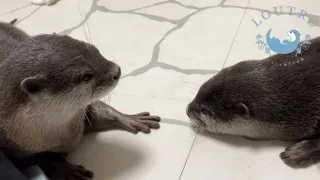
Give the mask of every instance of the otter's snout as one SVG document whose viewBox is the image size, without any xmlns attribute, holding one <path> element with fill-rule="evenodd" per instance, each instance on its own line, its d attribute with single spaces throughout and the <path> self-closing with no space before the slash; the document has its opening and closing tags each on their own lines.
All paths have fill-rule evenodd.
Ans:
<svg viewBox="0 0 320 180">
<path fill-rule="evenodd" d="M 190 118 L 191 115 L 190 110 L 190 104 L 189 104 L 186 109 L 186 113 L 189 118 Z"/>
<path fill-rule="evenodd" d="M 197 107 L 194 102 L 190 102 L 192 103 L 189 103 L 186 109 L 186 113 L 188 117 L 192 119 L 196 119 L 197 117 L 197 113 L 198 115 L 197 111 Z"/>
<path fill-rule="evenodd" d="M 115 66 L 114 70 L 115 68 L 114 73 L 113 79 L 115 80 L 119 80 L 119 79 L 121 76 L 121 70 L 120 66 L 119 66 L 115 64 Z"/>
<path fill-rule="evenodd" d="M 121 75 L 121 70 L 120 66 L 115 63 L 111 62 L 111 66 L 109 72 L 109 77 L 114 81 L 118 81 L 120 79 Z"/>
</svg>

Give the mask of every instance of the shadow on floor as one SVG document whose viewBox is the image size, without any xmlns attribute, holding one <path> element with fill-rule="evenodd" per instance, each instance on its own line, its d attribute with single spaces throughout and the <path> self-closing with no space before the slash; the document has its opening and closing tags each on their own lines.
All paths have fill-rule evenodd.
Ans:
<svg viewBox="0 0 320 180">
<path fill-rule="evenodd" d="M 104 142 L 100 140 L 96 139 L 97 134 L 92 134 L 86 136 L 81 144 L 77 147 L 75 151 L 70 154 L 68 158 L 72 163 L 82 165 L 86 168 L 94 172 L 94 180 L 103 180 L 107 179 L 109 180 L 114 179 L 118 179 L 117 177 L 123 176 L 138 167 L 145 160 L 144 155 L 142 151 L 130 146 L 123 143 L 123 141 L 118 143 L 115 141 L 109 142 Z"/>
<path fill-rule="evenodd" d="M 260 151 L 258 150 L 267 151 L 268 149 L 277 148 L 283 148 L 283 151 L 289 146 L 297 142 L 289 142 L 270 140 L 250 140 L 243 137 L 234 136 L 228 135 L 215 134 L 208 132 L 201 132 L 203 133 L 198 133 L 202 136 L 210 138 L 213 140 L 226 144 L 233 146 L 236 148 L 250 148 L 254 151 Z M 291 166 L 291 167 L 296 169 L 303 168 L 307 168 L 314 165 L 319 169 L 320 169 L 320 157 L 319 159 L 317 158 L 305 165 L 301 166 L 297 165 L 298 166 Z M 277 158 L 281 158 L 279 157 L 274 157 Z"/>
<path fill-rule="evenodd" d="M 250 140 L 243 137 L 233 136 L 229 135 L 213 134 L 209 132 L 202 132 L 204 133 L 200 133 L 200 135 L 211 138 L 213 138 L 213 139 L 229 145 L 234 146 L 237 148 L 242 147 L 249 147 L 253 149 L 259 150 L 260 149 L 266 149 L 276 147 L 282 147 L 284 148 L 295 142 L 285 142 L 281 141 L 255 140 Z"/>
</svg>

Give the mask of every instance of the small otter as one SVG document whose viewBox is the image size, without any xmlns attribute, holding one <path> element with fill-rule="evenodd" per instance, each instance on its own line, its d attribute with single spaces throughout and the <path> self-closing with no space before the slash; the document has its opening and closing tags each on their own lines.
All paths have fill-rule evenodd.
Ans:
<svg viewBox="0 0 320 180">
<path fill-rule="evenodd" d="M 95 46 L 64 35 L 51 35 L 47 34 L 35 36 L 31 36 L 9 23 L 0 23 L 0 99 L 0 149 L 7 156 L 20 168 L 33 164 L 38 165 L 48 176 L 51 180 L 70 179 L 87 179 L 93 177 L 93 173 L 81 166 L 74 165 L 66 161 L 65 155 L 77 146 L 85 133 L 101 130 L 118 126 L 133 132 L 141 131 L 147 133 L 153 128 L 159 128 L 160 117 L 152 116 L 147 112 L 131 115 L 121 113 L 99 100 L 111 91 L 117 84 L 121 75 L 121 70 L 118 65 L 104 58 Z"/>
<path fill-rule="evenodd" d="M 320 41 L 320 37 L 310 41 L 312 43 L 308 49 L 304 49 L 301 57 L 295 57 L 295 53 L 284 55 L 278 54 L 262 60 L 252 60 L 244 61 L 223 69 L 216 75 L 203 84 L 200 88 L 196 96 L 187 108 L 187 114 L 190 118 L 196 129 L 205 129 L 211 132 L 231 135 L 242 136 L 252 139 L 269 140 L 277 140 L 298 141 L 298 143 L 293 145 L 280 154 L 285 163 L 293 165 L 309 162 L 308 160 L 316 157 L 320 152 Z"/>
</svg>

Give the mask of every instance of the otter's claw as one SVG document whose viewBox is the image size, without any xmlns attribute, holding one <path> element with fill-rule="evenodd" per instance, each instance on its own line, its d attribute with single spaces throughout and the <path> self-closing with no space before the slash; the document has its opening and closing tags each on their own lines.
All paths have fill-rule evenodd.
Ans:
<svg viewBox="0 0 320 180">
<path fill-rule="evenodd" d="M 285 149 L 285 151 L 280 154 L 280 158 L 287 164 L 291 166 L 295 166 L 297 165 L 302 166 L 306 166 L 311 164 L 312 163 L 312 159 L 311 159 L 315 153 L 319 152 L 319 147 L 311 140 L 304 140 L 289 147 Z"/>
<path fill-rule="evenodd" d="M 136 133 L 139 131 L 141 131 L 145 133 L 150 133 L 150 129 L 159 129 L 160 127 L 160 123 L 159 125 L 160 119 L 160 117 L 158 116 L 153 116 L 148 112 L 143 112 L 141 113 L 140 113 L 132 115 L 125 115 L 125 117 L 121 118 L 120 121 L 120 125 L 125 128 L 134 133 Z"/>
</svg>

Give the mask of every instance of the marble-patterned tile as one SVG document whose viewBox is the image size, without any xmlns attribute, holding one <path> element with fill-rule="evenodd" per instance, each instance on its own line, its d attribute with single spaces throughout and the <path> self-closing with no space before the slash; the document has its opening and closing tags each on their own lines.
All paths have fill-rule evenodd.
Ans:
<svg viewBox="0 0 320 180">
<path fill-rule="evenodd" d="M 272 14 L 269 19 L 262 19 L 260 11 L 251 10 L 247 10 L 236 37 L 227 60 L 225 66 L 229 66 L 241 61 L 245 60 L 254 59 L 260 59 L 270 56 L 265 53 L 265 49 L 260 50 L 256 42 L 256 36 L 261 33 L 262 39 L 266 44 L 266 34 L 269 29 L 272 28 L 271 36 L 278 37 L 280 40 L 289 39 L 291 38 L 287 34 L 287 32 L 293 29 L 298 30 L 301 34 L 301 40 L 305 40 L 305 35 L 310 34 L 311 38 L 316 37 L 320 35 L 320 27 L 314 26 L 310 26 L 307 21 L 297 17 L 294 15 L 289 15 L 285 14 L 277 16 Z M 258 26 L 252 21 L 254 19 Z M 275 54 L 273 51 L 271 54 Z"/>
<path fill-rule="evenodd" d="M 4 1 L 4 0 L 1 2 L 0 11 L 0 17 L 7 14 L 20 10 L 26 7 L 31 6 L 31 4 L 28 0 L 26 1 L 16 0 Z"/>
<path fill-rule="evenodd" d="M 37 6 L 34 6 L 30 4 L 24 5 L 20 0 L 20 3 L 16 2 L 15 7 L 9 7 L 5 10 L 1 10 L 0 13 L 0 21 L 3 22 L 9 22 L 15 19 L 17 19 L 17 21 L 16 25 L 19 27 L 20 27 L 19 23 L 22 21 L 23 21 L 39 11 L 41 7 Z M 2 6 L 1 7 L 2 9 Z"/>
<path fill-rule="evenodd" d="M 223 4 L 223 5 L 228 6 L 237 7 L 235 6 L 239 7 L 243 7 L 243 8 L 247 6 L 249 2 L 249 0 L 226 0 Z"/>
<path fill-rule="evenodd" d="M 220 4 L 223 0 L 176 0 L 179 2 L 183 4 L 188 6 L 192 6 L 200 8 L 203 8 L 212 6 L 216 6 Z"/>
<path fill-rule="evenodd" d="M 231 45 L 244 12 L 244 9 L 230 8 L 219 8 L 211 8 L 195 14 L 180 28 L 168 35 L 160 46 L 159 61 L 162 62 L 188 69 L 213 69 L 218 70 L 222 67 Z"/>
<path fill-rule="evenodd" d="M 299 180 L 303 179 L 314 180 L 318 179 L 320 165 L 315 165 L 308 168 L 295 169 L 285 165 L 279 157 L 279 153 L 281 153 L 288 144 L 287 143 L 271 141 L 250 141 L 239 137 L 223 136 L 214 136 L 205 133 L 203 134 L 198 134 L 185 168 L 182 175 L 181 180 L 192 180 L 196 179 L 207 180 L 217 179 L 222 180 L 267 180 L 271 179 L 280 180 L 288 179 L 293 180 Z"/>
<path fill-rule="evenodd" d="M 63 0 L 52 6 L 40 6 L 33 5 L 32 7 L 40 8 L 37 11 L 31 14 L 21 22 L 16 25 L 21 28 L 31 35 L 34 35 L 46 33 L 52 33 L 54 32 L 59 33 L 62 31 L 79 25 L 88 13 L 90 9 L 92 4 L 92 0 L 81 1 L 77 0 Z"/>
<path fill-rule="evenodd" d="M 296 16 L 304 9 L 320 21 L 320 13 L 317 0 L 302 1 L 298 0 L 273 0 L 269 1 L 251 0 L 236 0 L 138 0 L 131 1 L 121 0 L 62 0 L 54 6 L 32 6 L 28 0 L 3 0 L 0 7 L 0 20 L 8 22 L 17 17 L 20 21 L 17 25 L 31 34 L 59 32 L 96 45 L 104 57 L 119 64 L 122 68 L 124 77 L 114 91 L 103 100 L 120 111 L 128 114 L 147 111 L 162 117 L 161 129 L 152 131 L 150 135 L 141 133 L 136 135 L 123 131 L 114 130 L 88 135 L 69 158 L 72 162 L 81 164 L 95 172 L 95 179 L 100 180 L 108 179 L 113 180 L 210 180 L 214 179 L 225 180 L 246 180 L 250 179 L 265 180 L 273 179 L 278 180 L 290 179 L 295 180 L 305 179 L 312 180 L 318 179 L 320 164 L 304 169 L 292 169 L 285 165 L 278 156 L 284 149 L 287 143 L 269 142 L 253 142 L 240 138 L 202 134 L 197 135 L 193 148 L 191 147 L 196 135 L 189 126 L 189 121 L 185 111 L 187 105 L 194 97 L 202 83 L 206 81 L 222 68 L 227 57 L 225 67 L 247 59 L 261 59 L 268 56 L 255 44 L 257 34 L 265 35 L 269 28 L 273 27 L 272 36 L 287 38 L 286 32 L 297 27 L 304 37 L 307 33 L 314 37 L 320 34 L 318 24 L 312 28 L 303 20 Z M 274 6 L 282 5 L 284 14 L 288 14 L 289 10 L 287 6 L 295 6 L 294 15 L 272 15 L 266 20 L 262 19 L 261 12 L 266 9 L 272 11 Z M 183 18 L 195 12 L 186 23 Z M 252 22 L 252 18 L 261 23 L 258 27 Z M 82 23 L 84 17 L 88 17 L 87 24 Z M 191 153 L 188 160 L 188 154 L 191 149 Z M 244 10 L 248 4 L 248 11 Z"/>
<path fill-rule="evenodd" d="M 320 3 L 316 0 L 307 0 L 309 1 L 293 0 L 290 1 L 286 0 L 271 0 L 267 1 L 255 0 L 250 0 L 250 4 L 247 6 L 251 8 L 256 8 L 263 11 L 264 10 L 274 11 L 274 7 L 277 7 L 282 6 L 283 13 L 284 12 L 290 12 L 291 10 L 292 9 L 287 7 L 290 6 L 294 7 L 292 10 L 293 13 L 301 14 L 301 9 L 306 11 L 311 14 L 320 15 L 320 12 L 317 6 Z"/>
<path fill-rule="evenodd" d="M 152 57 L 154 47 L 161 39 L 174 25 L 170 23 L 154 21 L 142 16 L 123 13 L 124 14 L 101 12 L 94 12 L 89 18 L 87 22 L 90 29 L 92 42 L 100 51 L 103 56 L 108 59 L 117 63 L 121 66 L 123 74 L 126 74 L 149 63 Z M 70 35 L 80 39 L 85 40 L 83 35 L 84 31 L 82 26 L 71 33 Z M 86 31 L 88 35 L 89 37 L 89 31 Z M 104 23 L 101 23 L 102 19 Z"/>
<path fill-rule="evenodd" d="M 179 119 L 184 121 L 189 122 L 188 118 L 186 114 L 186 108 L 188 103 L 193 99 L 201 85 L 210 78 L 212 77 L 212 74 L 204 75 L 186 75 L 182 73 L 176 72 L 172 70 L 165 70 L 157 67 L 150 70 L 138 76 L 131 77 L 127 77 L 121 80 L 119 84 L 115 90 L 113 94 L 125 97 L 129 97 L 131 96 L 143 98 L 150 98 L 153 103 L 145 106 L 155 109 L 157 114 L 159 114 L 167 118 Z M 164 103 L 167 106 L 163 106 Z M 159 104 L 156 102 L 161 102 Z"/>
<path fill-rule="evenodd" d="M 202 83 L 210 78 L 213 74 L 203 75 L 188 75 L 171 70 L 167 70 L 157 67 L 152 69 L 138 76 L 127 77 L 121 80 L 117 88 L 117 92 L 124 94 L 130 95 L 134 95 L 147 97 L 164 98 L 170 98 L 180 100 L 188 100 L 190 96 L 190 92 L 187 91 L 192 89 L 190 88 L 199 88 Z M 198 89 L 194 89 L 195 91 Z"/>
<path fill-rule="evenodd" d="M 98 5 L 103 6 L 109 9 L 116 11 L 126 11 L 131 10 L 138 9 L 151 6 L 160 4 L 168 0 L 133 0 L 135 1 L 119 0 L 115 1 L 111 0 L 100 0 L 99 2 L 98 0 Z"/>
<path fill-rule="evenodd" d="M 166 4 L 161 4 L 159 5 L 146 8 L 137 11 L 137 12 L 150 15 L 157 16 L 173 20 L 179 20 L 192 13 L 196 11 L 193 9 L 186 8 L 177 4 L 173 3 L 164 3 Z"/>
<path fill-rule="evenodd" d="M 175 180 L 179 179 L 180 174 L 182 170 L 195 136 L 195 134 L 189 127 L 162 123 L 160 130 L 154 130 L 149 134 L 139 133 L 136 135 L 123 131 L 117 130 L 103 132 L 87 136 L 76 150 L 70 155 L 69 159 L 74 163 L 81 164 L 95 173 L 95 180 L 151 180 Z M 160 115 L 152 109 L 155 107 L 165 108 L 170 101 L 164 101 L 138 97 L 132 97 L 112 96 L 110 103 L 112 106 L 125 113 L 134 113 L 144 111 L 148 108 L 152 114 Z M 175 113 L 176 109 L 172 109 L 166 114 Z"/>
</svg>

